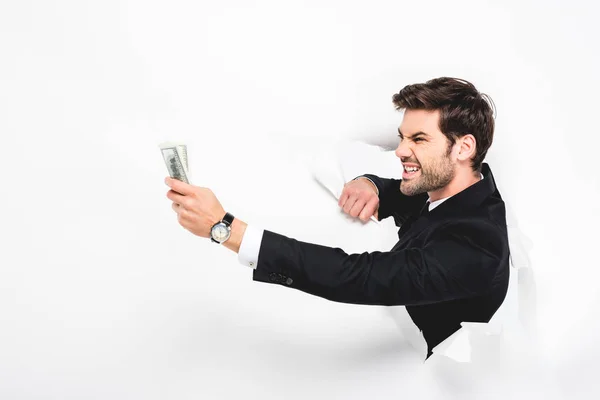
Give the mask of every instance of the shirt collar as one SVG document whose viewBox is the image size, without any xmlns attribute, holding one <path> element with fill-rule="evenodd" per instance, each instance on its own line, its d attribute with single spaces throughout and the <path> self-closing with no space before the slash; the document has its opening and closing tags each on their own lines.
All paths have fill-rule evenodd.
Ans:
<svg viewBox="0 0 600 400">
<path fill-rule="evenodd" d="M 430 201 L 430 198 L 428 198 L 427 202 L 429 202 L 429 211 L 433 210 L 434 208 L 438 206 L 446 200 L 452 197 L 453 196 L 450 196 L 431 202 Z M 484 178 L 483 174 L 480 173 L 482 181 Z"/>
</svg>

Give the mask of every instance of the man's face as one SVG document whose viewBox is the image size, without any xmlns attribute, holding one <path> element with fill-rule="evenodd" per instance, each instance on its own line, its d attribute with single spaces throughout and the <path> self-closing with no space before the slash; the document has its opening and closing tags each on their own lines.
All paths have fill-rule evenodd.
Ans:
<svg viewBox="0 0 600 400">
<path fill-rule="evenodd" d="M 406 110 L 401 126 L 399 127 L 400 141 L 399 145 L 395 152 L 404 166 L 403 174 L 400 189 L 403 194 L 411 196 L 426 192 L 434 192 L 447 186 L 454 179 L 456 172 L 456 162 L 453 158 L 452 147 L 449 148 L 449 142 L 445 136 L 439 129 L 439 111 L 411 110 Z M 409 167 L 418 167 L 414 173 Z"/>
</svg>

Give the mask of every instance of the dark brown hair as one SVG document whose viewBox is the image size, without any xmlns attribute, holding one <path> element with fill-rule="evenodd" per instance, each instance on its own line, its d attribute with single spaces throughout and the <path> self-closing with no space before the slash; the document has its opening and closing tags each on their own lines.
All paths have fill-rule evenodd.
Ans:
<svg viewBox="0 0 600 400">
<path fill-rule="evenodd" d="M 472 83 L 461 79 L 442 77 L 422 83 L 408 85 L 393 96 L 393 102 L 397 110 L 405 109 L 426 110 L 440 110 L 439 128 L 449 141 L 449 148 L 456 143 L 456 139 L 467 134 L 472 134 L 476 140 L 476 152 L 471 161 L 471 165 L 474 171 L 481 172 L 481 165 L 493 141 L 494 127 L 494 121 L 493 102 L 489 96 L 478 91 Z"/>
</svg>

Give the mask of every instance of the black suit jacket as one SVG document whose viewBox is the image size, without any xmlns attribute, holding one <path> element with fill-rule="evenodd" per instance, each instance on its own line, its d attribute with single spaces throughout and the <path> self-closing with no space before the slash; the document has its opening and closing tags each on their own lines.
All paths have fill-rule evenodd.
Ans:
<svg viewBox="0 0 600 400">
<path fill-rule="evenodd" d="M 381 178 L 371 174 L 362 175 L 371 178 L 379 189 L 380 202 L 378 216 L 379 220 L 392 216 L 400 228 L 398 232 L 399 240 L 390 251 L 353 254 L 347 254 L 341 249 L 303 242 L 265 229 L 253 280 L 290 287 L 336 302 L 371 305 L 405 305 L 412 319 L 422 332 L 428 346 L 428 358 L 433 348 L 459 329 L 461 322 L 488 322 L 503 302 L 507 291 L 509 278 L 509 251 L 504 203 L 498 191 L 489 164 L 483 163 L 482 169 L 483 179 L 443 202 L 426 215 L 418 215 L 428 198 L 428 193 L 408 197 L 399 190 L 401 180 Z"/>
</svg>

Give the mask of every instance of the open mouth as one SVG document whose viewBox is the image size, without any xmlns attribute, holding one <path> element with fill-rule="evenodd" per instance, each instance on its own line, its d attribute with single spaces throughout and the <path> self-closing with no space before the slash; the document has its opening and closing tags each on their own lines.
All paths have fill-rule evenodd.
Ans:
<svg viewBox="0 0 600 400">
<path fill-rule="evenodd" d="M 414 176 L 420 172 L 420 167 L 410 167 L 404 166 L 403 178 L 406 179 Z"/>
</svg>

